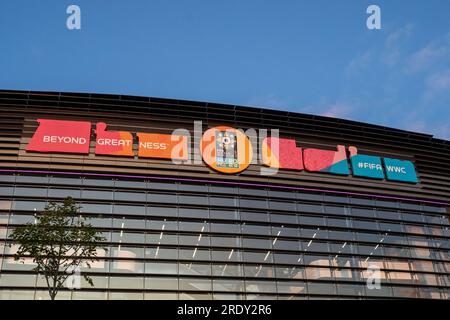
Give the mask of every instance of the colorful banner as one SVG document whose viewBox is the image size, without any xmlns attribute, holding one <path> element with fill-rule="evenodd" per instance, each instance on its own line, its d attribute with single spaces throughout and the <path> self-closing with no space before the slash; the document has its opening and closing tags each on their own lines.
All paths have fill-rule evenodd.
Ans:
<svg viewBox="0 0 450 320">
<path fill-rule="evenodd" d="M 188 146 L 187 137 L 179 135 L 159 134 L 141 133 L 137 133 L 137 135 L 139 140 L 138 157 L 157 158 L 169 159 L 188 160 Z"/>
<path fill-rule="evenodd" d="M 353 175 L 358 176 L 376 179 L 384 179 L 384 174 L 380 157 L 376 156 L 366 155 L 361 155 L 357 154 L 357 148 L 350 145 L 349 149 Z"/>
<path fill-rule="evenodd" d="M 338 151 L 333 151 L 317 149 L 305 149 L 303 153 L 304 163 L 305 169 L 312 172 L 321 172 L 334 174 L 341 175 L 348 175 L 349 171 L 346 153 L 346 148 L 342 144 L 337 146 Z"/>
<path fill-rule="evenodd" d="M 407 160 L 403 160 L 388 158 L 384 158 L 384 162 L 385 166 L 387 180 L 406 182 L 417 183 L 418 181 L 414 165 L 411 161 Z"/>
<path fill-rule="evenodd" d="M 234 128 L 225 126 L 219 126 L 208 129 L 204 134 L 200 142 L 200 148 L 203 160 L 210 167 L 220 172 L 229 174 L 238 173 L 246 169 L 251 163 L 253 155 L 253 150 L 249 138 L 242 132 Z"/>
<path fill-rule="evenodd" d="M 128 156 L 133 156 L 133 137 L 131 133 L 122 131 L 106 131 L 106 124 L 102 122 L 96 124 L 96 146 L 95 153 L 101 155 Z"/>
<path fill-rule="evenodd" d="M 262 160 L 264 165 L 274 168 L 292 170 L 303 170 L 303 162 L 302 149 L 296 146 L 296 142 L 295 139 L 276 138 L 268 137 L 263 140 L 262 147 Z"/>
<path fill-rule="evenodd" d="M 37 119 L 39 125 L 36 131 L 28 145 L 25 151 L 48 152 L 75 153 L 88 154 L 90 145 L 91 126 L 90 122 L 56 120 L 43 119 Z"/>
</svg>

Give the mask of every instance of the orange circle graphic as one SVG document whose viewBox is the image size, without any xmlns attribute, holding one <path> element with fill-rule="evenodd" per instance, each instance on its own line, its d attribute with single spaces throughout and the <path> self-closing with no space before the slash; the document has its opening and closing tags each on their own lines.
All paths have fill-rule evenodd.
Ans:
<svg viewBox="0 0 450 320">
<path fill-rule="evenodd" d="M 241 131 L 231 127 L 225 126 L 216 126 L 205 131 L 200 142 L 200 148 L 203 160 L 209 166 L 215 170 L 220 172 L 229 174 L 238 173 L 246 169 L 251 163 L 253 155 L 253 151 L 251 143 L 248 137 Z"/>
</svg>

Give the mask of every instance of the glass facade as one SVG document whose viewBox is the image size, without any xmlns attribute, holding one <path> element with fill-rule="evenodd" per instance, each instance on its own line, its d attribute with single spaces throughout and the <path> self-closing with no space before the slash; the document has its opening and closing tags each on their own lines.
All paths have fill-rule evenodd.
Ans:
<svg viewBox="0 0 450 320">
<path fill-rule="evenodd" d="M 211 183 L 165 182 L 158 180 L 103 178 L 90 176 L 56 175 L 5 175 L 0 175 L 0 299 L 49 299 L 43 279 L 30 271 L 33 267 L 31 262 L 22 263 L 14 261 L 13 255 L 18 246 L 8 246 L 8 236 L 15 226 L 34 221 L 34 214 L 43 209 L 47 202 L 71 196 L 81 205 L 81 212 L 107 238 L 108 251 L 98 251 L 100 260 L 82 271 L 92 275 L 95 286 L 82 282 L 80 290 L 61 290 L 58 299 L 237 299 L 386 298 L 419 298 L 450 299 L 450 251 L 449 208 L 417 202 L 404 202 L 377 198 L 345 196 L 328 193 L 308 193 L 286 189 L 233 186 Z M 372 276 L 372 268 L 379 268 L 380 289 L 371 289 L 366 285 Z"/>
</svg>

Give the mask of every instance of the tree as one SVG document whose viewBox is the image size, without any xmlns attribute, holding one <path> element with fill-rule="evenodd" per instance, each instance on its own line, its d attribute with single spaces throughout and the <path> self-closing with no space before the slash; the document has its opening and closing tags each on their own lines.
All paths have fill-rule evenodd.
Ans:
<svg viewBox="0 0 450 320">
<path fill-rule="evenodd" d="M 36 216 L 35 223 L 28 223 L 15 229 L 11 235 L 12 244 L 16 243 L 20 246 L 14 257 L 18 261 L 24 262 L 23 258 L 31 258 L 36 265 L 33 270 L 44 276 L 50 297 L 53 301 L 69 276 L 73 275 L 77 269 L 84 265 L 90 268 L 92 262 L 97 261 L 97 248 L 107 249 L 101 246 L 101 242 L 107 240 L 77 212 L 79 207 L 71 197 L 67 197 L 62 203 L 50 202 L 44 209 L 43 213 Z M 84 279 L 93 287 L 93 282 L 91 277 L 83 275 Z"/>
</svg>

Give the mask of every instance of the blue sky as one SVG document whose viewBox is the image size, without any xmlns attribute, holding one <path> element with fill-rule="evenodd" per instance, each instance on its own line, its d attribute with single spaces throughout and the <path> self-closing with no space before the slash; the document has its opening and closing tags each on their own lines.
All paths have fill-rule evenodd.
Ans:
<svg viewBox="0 0 450 320">
<path fill-rule="evenodd" d="M 31 1 L 0 1 L 0 89 L 11 89 L 109 93 L 163 97 L 256 106 L 339 117 L 432 134 L 439 138 L 450 139 L 450 1 L 406 1 L 402 0 L 376 1 L 347 0 L 343 1 L 322 1 L 192 0 L 188 1 L 154 0 L 131 1 L 65 0 Z M 81 30 L 67 30 L 66 25 L 66 9 L 72 3 L 81 7 Z M 381 7 L 381 30 L 368 30 L 366 26 L 366 9 L 372 3 Z"/>
</svg>

